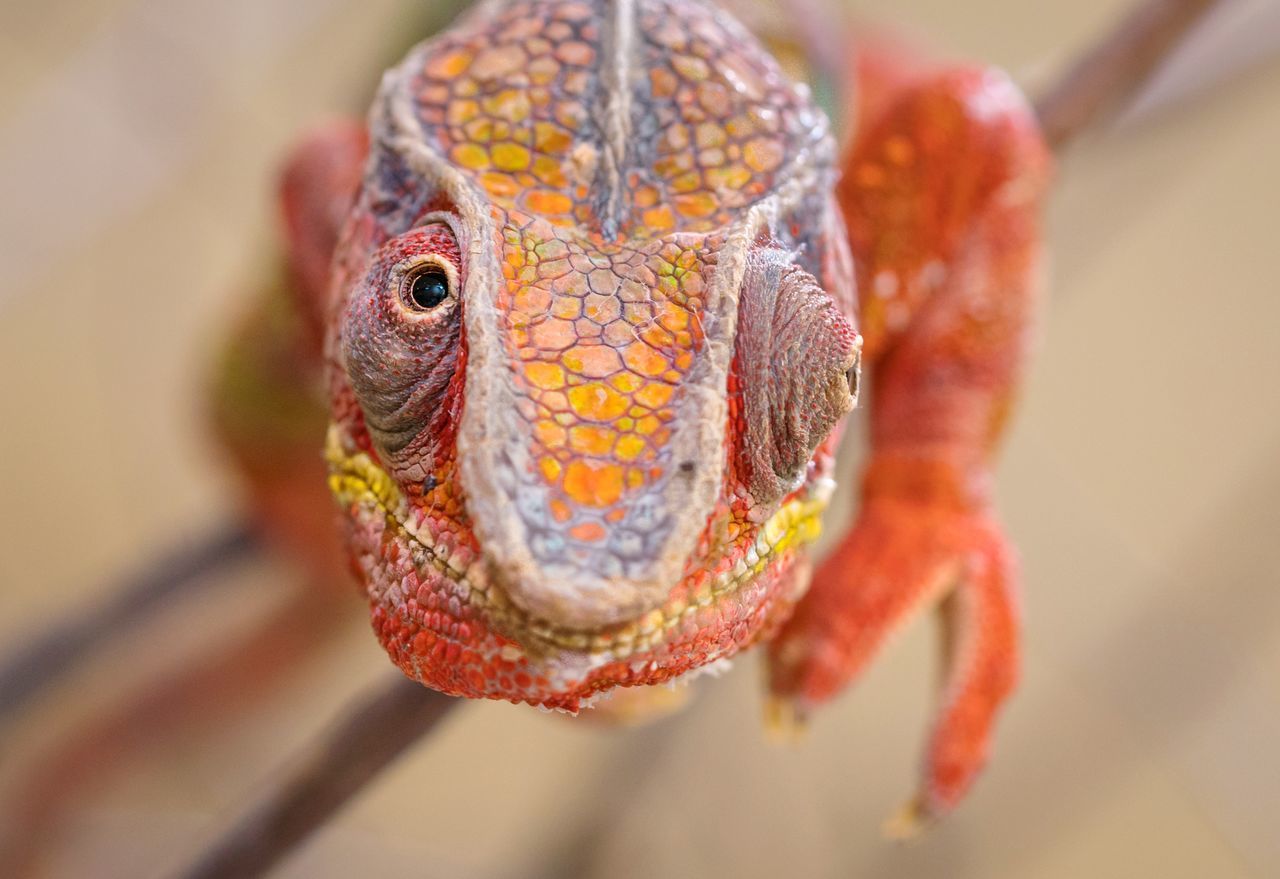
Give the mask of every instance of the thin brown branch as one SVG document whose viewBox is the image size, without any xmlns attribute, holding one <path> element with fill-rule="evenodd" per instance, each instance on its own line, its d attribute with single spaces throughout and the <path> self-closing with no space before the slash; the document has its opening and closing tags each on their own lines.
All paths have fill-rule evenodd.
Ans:
<svg viewBox="0 0 1280 879">
<path fill-rule="evenodd" d="M 0 876 L 39 875 L 39 862 L 49 851 L 68 814 L 107 780 L 125 772 L 136 759 L 177 734 L 219 725 L 268 697 L 312 656 L 343 620 L 349 596 L 330 589 L 306 588 L 311 584 L 297 583 L 278 605 L 230 643 L 222 643 L 154 680 L 147 681 L 80 724 L 33 756 L 11 790 L 6 789 L 0 817 Z"/>
<path fill-rule="evenodd" d="M 70 615 L 6 659 L 0 670 L 0 722 L 8 718 L 94 649 L 141 620 L 175 594 L 208 576 L 254 553 L 259 547 L 258 538 L 243 524 L 227 526 L 191 545 L 179 548 L 153 564 L 135 579 L 108 591 L 111 597 L 97 607 Z"/>
<path fill-rule="evenodd" d="M 225 836 L 203 854 L 197 864 L 181 875 L 189 879 L 245 879 L 262 876 L 314 832 L 415 742 L 427 735 L 448 712 L 456 700 L 425 688 L 419 683 L 397 676 L 391 683 L 379 683 L 374 690 L 344 712 L 340 720 L 291 774 L 285 783 L 256 808 L 242 816 Z"/>
<path fill-rule="evenodd" d="M 1096 45 L 1083 53 L 1054 86 L 1034 103 L 1048 144 L 1056 151 L 1130 100 L 1197 24 L 1221 0 L 1146 0 L 1129 13 Z"/>
</svg>

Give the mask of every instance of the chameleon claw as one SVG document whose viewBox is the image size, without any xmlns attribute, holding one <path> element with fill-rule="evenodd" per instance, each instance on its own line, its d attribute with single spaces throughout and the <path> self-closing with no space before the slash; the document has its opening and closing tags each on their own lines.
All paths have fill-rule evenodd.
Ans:
<svg viewBox="0 0 1280 879">
<path fill-rule="evenodd" d="M 764 720 L 766 737 L 771 743 L 793 745 L 802 741 L 808 731 L 808 714 L 793 700 L 782 696 L 772 695 L 766 699 Z"/>
<path fill-rule="evenodd" d="M 911 842 L 917 840 L 935 822 L 935 817 L 925 804 L 921 797 L 917 796 L 905 803 L 881 824 L 881 833 L 884 838 L 898 842 Z"/>
</svg>

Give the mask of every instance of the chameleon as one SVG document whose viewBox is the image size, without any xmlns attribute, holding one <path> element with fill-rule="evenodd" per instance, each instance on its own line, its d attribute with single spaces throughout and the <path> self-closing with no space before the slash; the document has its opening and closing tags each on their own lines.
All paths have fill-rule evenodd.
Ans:
<svg viewBox="0 0 1280 879">
<path fill-rule="evenodd" d="M 1019 579 L 1014 552 L 993 507 L 991 467 L 1028 351 L 1044 261 L 1039 221 L 1052 163 L 1031 108 L 1005 73 L 984 66 L 940 64 L 871 45 L 852 64 L 851 131 L 840 148 L 828 117 L 735 17 L 704 0 L 510 0 L 482 3 L 385 74 L 366 123 L 334 123 L 300 151 L 300 187 L 286 207 L 303 344 L 318 353 L 330 418 L 323 452 L 352 570 L 367 596 L 373 629 L 392 660 L 409 677 L 452 696 L 507 700 L 576 714 L 616 690 L 681 681 L 759 643 L 766 645 L 772 720 L 797 725 L 859 675 L 889 636 L 926 607 L 941 610 L 947 670 L 917 792 L 899 818 L 908 829 L 951 811 L 986 763 L 996 714 L 1018 679 Z M 861 397 L 865 367 L 869 448 L 854 526 L 816 567 L 808 556 L 834 488 L 833 463 L 846 418 Z"/>
</svg>

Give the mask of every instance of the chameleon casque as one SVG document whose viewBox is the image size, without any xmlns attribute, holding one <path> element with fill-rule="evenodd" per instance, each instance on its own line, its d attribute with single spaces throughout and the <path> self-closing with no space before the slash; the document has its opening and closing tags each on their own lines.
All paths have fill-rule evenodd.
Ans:
<svg viewBox="0 0 1280 879">
<path fill-rule="evenodd" d="M 991 507 L 991 462 L 1025 354 L 1040 278 L 1039 216 L 1051 164 L 1031 109 L 1005 75 L 987 68 L 938 66 L 872 45 L 852 62 L 851 136 L 839 149 L 826 116 L 741 23 L 703 0 L 513 0 L 483 3 L 385 75 L 367 124 L 330 124 L 295 152 L 283 188 L 300 355 L 322 366 L 331 415 L 325 454 L 353 569 L 368 594 L 375 632 L 397 666 L 427 686 L 458 696 L 501 699 L 576 712 L 617 688 L 668 682 L 766 641 L 774 719 L 802 718 L 857 675 L 888 636 L 917 611 L 940 604 L 949 666 L 910 821 L 942 815 L 960 800 L 985 762 L 994 716 L 1018 677 L 1016 562 Z M 870 447 L 855 526 L 813 571 L 807 556 L 829 497 L 840 424 L 857 403 L 860 368 L 866 366 Z M 264 519 L 299 521 L 293 543 L 320 547 L 318 513 L 280 489 L 286 478 L 260 465 L 257 497 Z"/>
</svg>

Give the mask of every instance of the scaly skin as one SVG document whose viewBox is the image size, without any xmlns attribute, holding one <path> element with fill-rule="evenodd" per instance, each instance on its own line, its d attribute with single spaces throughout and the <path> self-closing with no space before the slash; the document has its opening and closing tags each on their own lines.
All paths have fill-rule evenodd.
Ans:
<svg viewBox="0 0 1280 879">
<path fill-rule="evenodd" d="M 1024 100 L 996 71 L 934 68 L 894 51 L 862 53 L 849 118 L 857 122 L 838 188 L 823 117 L 734 22 L 698 2 L 543 2 L 488 4 L 388 74 L 371 117 L 371 154 L 335 258 L 324 316 L 332 420 L 327 447 L 331 486 L 346 514 L 348 546 L 384 647 L 407 674 L 449 694 L 524 702 L 575 711 L 612 687 L 666 682 L 781 632 L 770 647 L 771 685 L 781 715 L 802 715 L 842 689 L 909 615 L 946 597 L 950 671 L 920 790 L 898 830 L 949 810 L 965 793 L 984 762 L 994 714 L 1017 678 L 1016 572 L 989 498 L 991 458 L 1023 359 L 1034 300 L 1047 155 Z M 871 452 L 857 524 L 808 586 L 807 546 L 817 534 L 841 417 L 852 407 L 858 355 L 851 256 L 872 374 Z M 430 262 L 448 278 L 448 299 L 427 309 L 412 303 L 412 278 Z M 333 229 L 324 222 L 302 225 L 303 252 L 322 254 Z"/>
<path fill-rule="evenodd" d="M 814 536 L 829 489 L 833 427 L 852 406 L 859 342 L 853 327 L 848 245 L 832 196 L 834 150 L 822 116 L 738 24 L 700 3 L 519 2 L 480 9 L 449 34 L 420 48 L 386 77 L 372 116 L 372 155 L 337 257 L 328 349 L 332 373 L 331 484 L 348 514 L 350 546 L 370 596 L 377 633 L 400 668 L 430 686 L 460 696 L 501 698 L 570 710 L 613 686 L 661 683 L 732 654 L 777 628 L 805 586 L 795 563 Z M 454 280 L 448 300 L 432 310 L 415 310 L 405 292 L 425 261 L 439 265 Z"/>
</svg>

